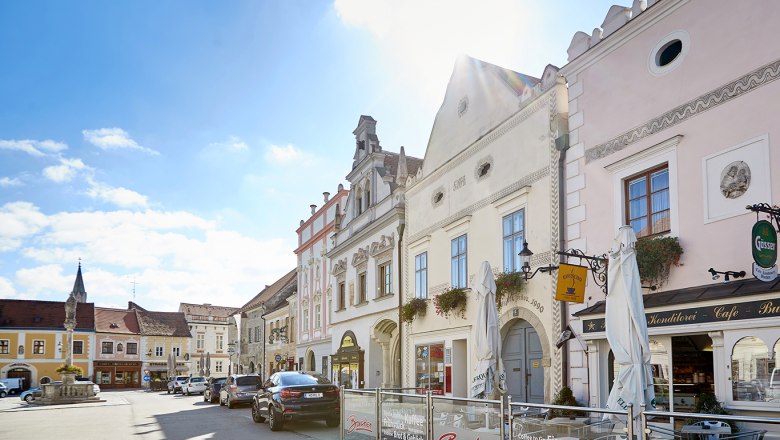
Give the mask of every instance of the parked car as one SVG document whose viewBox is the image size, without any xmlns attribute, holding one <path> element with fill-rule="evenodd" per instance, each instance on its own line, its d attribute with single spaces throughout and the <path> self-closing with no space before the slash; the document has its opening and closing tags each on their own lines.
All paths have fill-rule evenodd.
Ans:
<svg viewBox="0 0 780 440">
<path fill-rule="evenodd" d="M 182 385 L 190 376 L 176 376 L 168 382 L 167 389 L 168 394 L 182 392 Z"/>
<path fill-rule="evenodd" d="M 207 383 L 206 388 L 203 394 L 204 398 L 204 402 L 214 403 L 218 402 L 220 389 L 227 379 L 226 377 L 219 378 L 209 378 Z"/>
<path fill-rule="evenodd" d="M 23 382 L 23 378 L 7 378 L 3 379 L 0 379 L 0 383 L 3 383 L 7 388 L 7 393 L 13 395 L 22 392 Z"/>
<path fill-rule="evenodd" d="M 206 386 L 206 378 L 204 377 L 197 376 L 188 378 L 182 385 L 182 393 L 188 396 L 192 394 L 201 394 L 205 392 Z"/>
<path fill-rule="evenodd" d="M 338 426 L 340 420 L 339 405 L 339 388 L 322 375 L 317 373 L 298 371 L 286 371 L 273 374 L 262 386 L 254 398 L 252 404 L 252 419 L 257 423 L 261 423 L 268 419 L 271 431 L 280 431 L 288 421 L 317 419 L 324 420 L 329 428 Z"/>
<path fill-rule="evenodd" d="M 254 396 L 262 383 L 261 378 L 257 375 L 251 374 L 247 375 L 235 374 L 229 376 L 223 385 L 220 389 L 220 405 L 227 405 L 231 410 L 235 405 L 242 404 L 250 404 Z"/>
<path fill-rule="evenodd" d="M 76 380 L 75 384 L 76 383 L 88 383 L 93 385 L 93 391 L 94 395 L 96 395 L 101 392 L 101 390 L 98 384 L 93 383 L 91 380 Z"/>
<path fill-rule="evenodd" d="M 3 398 L 7 396 L 8 394 L 8 389 L 1 381 L 0 384 L 0 398 Z"/>
</svg>

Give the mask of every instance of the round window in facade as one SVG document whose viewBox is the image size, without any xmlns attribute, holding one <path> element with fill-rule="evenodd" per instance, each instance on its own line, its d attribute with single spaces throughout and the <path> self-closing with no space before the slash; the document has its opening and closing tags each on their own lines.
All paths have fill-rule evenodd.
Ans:
<svg viewBox="0 0 780 440">
<path fill-rule="evenodd" d="M 690 35 L 685 31 L 679 30 L 669 34 L 660 40 L 655 46 L 651 52 L 648 59 L 648 68 L 653 75 L 659 76 L 664 75 L 673 70 L 682 63 L 690 48 Z"/>
</svg>

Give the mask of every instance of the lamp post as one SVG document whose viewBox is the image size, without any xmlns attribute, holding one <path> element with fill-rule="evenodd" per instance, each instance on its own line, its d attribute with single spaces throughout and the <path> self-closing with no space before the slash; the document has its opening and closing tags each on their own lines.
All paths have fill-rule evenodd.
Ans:
<svg viewBox="0 0 780 440">
<path fill-rule="evenodd" d="M 521 257 L 522 263 L 521 269 L 525 280 L 527 281 L 533 278 L 538 272 L 545 273 L 549 273 L 554 270 L 558 269 L 558 266 L 554 266 L 550 264 L 546 266 L 539 267 L 531 273 L 531 268 L 530 263 L 533 253 L 528 247 L 528 243 L 524 240 L 522 250 L 518 255 Z"/>
<path fill-rule="evenodd" d="M 235 343 L 231 342 L 230 342 L 226 345 L 228 345 L 229 362 L 229 366 L 228 375 L 229 375 L 233 374 L 232 369 L 232 359 L 233 355 L 235 352 Z"/>
</svg>

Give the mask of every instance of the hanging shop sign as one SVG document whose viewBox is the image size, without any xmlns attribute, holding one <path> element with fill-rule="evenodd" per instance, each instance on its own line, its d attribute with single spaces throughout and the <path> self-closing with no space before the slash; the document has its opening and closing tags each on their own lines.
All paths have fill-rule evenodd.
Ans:
<svg viewBox="0 0 780 440">
<path fill-rule="evenodd" d="M 561 263 L 558 269 L 558 276 L 555 300 L 579 303 L 583 303 L 584 299 L 586 279 L 588 268 L 584 266 L 572 265 Z"/>
<path fill-rule="evenodd" d="M 778 272 L 776 263 L 777 259 L 777 234 L 771 222 L 764 220 L 760 220 L 753 225 L 751 239 L 752 255 L 754 260 L 753 269 L 754 276 L 761 281 L 768 282 L 774 281 L 778 277 Z"/>
</svg>

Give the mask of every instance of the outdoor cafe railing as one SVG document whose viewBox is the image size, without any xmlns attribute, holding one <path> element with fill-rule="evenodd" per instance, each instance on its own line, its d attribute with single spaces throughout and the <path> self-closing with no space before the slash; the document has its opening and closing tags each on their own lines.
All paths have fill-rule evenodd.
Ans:
<svg viewBox="0 0 780 440">
<path fill-rule="evenodd" d="M 632 439 L 634 434 L 633 423 L 626 423 L 626 420 L 633 420 L 634 416 L 633 405 L 629 405 L 627 411 L 621 411 L 602 408 L 579 407 L 547 404 L 523 403 L 514 403 L 509 396 L 508 401 L 509 412 L 508 417 L 509 440 L 571 439 L 591 439 L 595 440 Z M 556 413 L 568 414 L 566 416 L 555 417 Z"/>
<path fill-rule="evenodd" d="M 780 437 L 780 418 L 772 417 L 761 417 L 692 413 L 653 411 L 642 411 L 640 415 L 642 432 L 642 439 L 669 438 L 678 438 L 685 439 L 703 436 L 703 438 L 756 440 L 764 438 L 765 434 L 771 432 L 774 438 Z M 678 431 L 672 422 L 668 428 L 669 423 L 664 422 L 663 425 L 650 425 L 651 419 L 656 417 L 666 419 L 688 419 L 697 420 L 696 426 L 707 427 L 706 429 L 686 429 L 685 425 Z M 733 427 L 723 432 L 717 432 L 718 422 L 732 422 Z"/>
</svg>

